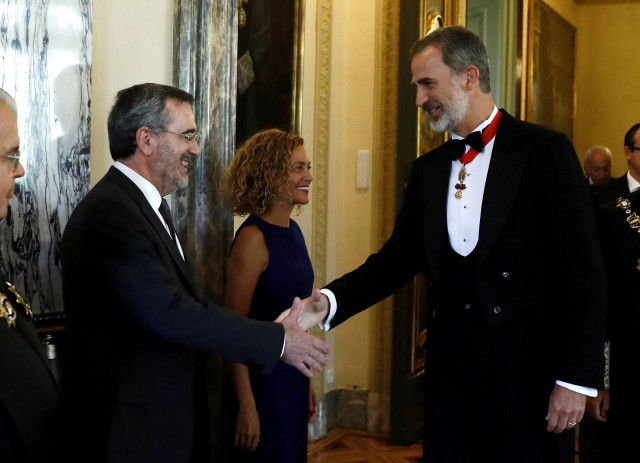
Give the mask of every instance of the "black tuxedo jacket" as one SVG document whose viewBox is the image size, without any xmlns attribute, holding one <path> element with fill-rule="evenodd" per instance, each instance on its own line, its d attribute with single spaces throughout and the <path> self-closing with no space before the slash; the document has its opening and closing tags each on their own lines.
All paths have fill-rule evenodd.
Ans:
<svg viewBox="0 0 640 463">
<path fill-rule="evenodd" d="M 3 304 L 9 304 L 17 314 L 15 325 L 10 327 L 4 318 L 0 320 L 0 460 L 4 463 L 40 463 L 60 461 L 57 447 L 60 442 L 58 434 L 62 421 L 62 401 L 61 394 L 32 321 L 26 314 L 23 305 L 16 301 L 16 296 L 8 289 L 4 275 L 0 275 L 0 295 Z"/>
<path fill-rule="evenodd" d="M 592 185 L 590 189 L 591 194 L 595 206 L 597 206 L 622 196 L 626 197 L 629 193 L 629 188 L 626 174 L 620 177 L 612 179 L 610 181 L 603 184 L 596 185 Z"/>
<path fill-rule="evenodd" d="M 513 320 L 526 318 L 525 329 L 513 342 L 508 350 L 514 355 L 525 350 L 532 363 L 519 365 L 523 371 L 538 366 L 549 388 L 540 391 L 546 404 L 555 380 L 595 388 L 602 387 L 605 298 L 604 272 L 588 190 L 573 147 L 565 135 L 513 118 L 504 112 L 495 141 L 484 192 L 476 254 L 474 289 L 487 321 L 493 327 L 507 326 Z M 441 294 L 443 261 L 448 244 L 446 205 L 452 164 L 446 153 L 446 147 L 441 146 L 415 160 L 392 235 L 378 253 L 371 255 L 363 265 L 326 286 L 336 294 L 338 307 L 333 326 L 388 296 L 418 272 L 424 272 L 428 287 L 428 334 L 438 312 L 446 310 L 446 295 Z M 427 364 L 435 359 L 431 350 L 427 334 Z"/>
<path fill-rule="evenodd" d="M 267 372 L 278 362 L 283 344 L 284 330 L 280 324 L 255 321 L 198 299 L 198 291 L 187 266 L 157 215 L 139 189 L 123 174 L 113 166 L 75 209 L 64 232 L 62 243 L 63 292 L 69 327 L 69 350 L 63 386 L 69 396 L 74 414 L 72 431 L 76 450 L 90 452 L 92 461 L 179 462 L 206 461 L 206 451 L 193 450 L 198 436 L 208 434 L 206 419 L 197 419 L 208 406 L 199 379 L 198 349 L 204 349 Z"/>
</svg>

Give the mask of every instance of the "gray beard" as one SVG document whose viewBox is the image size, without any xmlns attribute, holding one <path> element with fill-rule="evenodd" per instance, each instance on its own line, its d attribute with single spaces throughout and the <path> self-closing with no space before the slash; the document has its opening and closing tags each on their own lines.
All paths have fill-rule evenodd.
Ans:
<svg viewBox="0 0 640 463">
<path fill-rule="evenodd" d="M 467 111 L 469 102 L 469 98 L 467 93 L 459 87 L 455 87 L 450 105 L 443 110 L 443 115 L 438 119 L 430 119 L 430 125 L 433 130 L 437 132 L 448 132 L 452 131 L 459 125 Z"/>
</svg>

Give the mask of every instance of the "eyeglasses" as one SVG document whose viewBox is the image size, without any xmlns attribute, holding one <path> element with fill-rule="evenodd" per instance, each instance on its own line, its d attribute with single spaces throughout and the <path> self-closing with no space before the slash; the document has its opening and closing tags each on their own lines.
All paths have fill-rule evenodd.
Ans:
<svg viewBox="0 0 640 463">
<path fill-rule="evenodd" d="M 640 151 L 640 147 L 637 147 L 632 145 L 628 147 L 633 151 L 636 150 Z"/>
<path fill-rule="evenodd" d="M 197 141 L 196 139 L 198 135 L 197 131 L 196 131 L 189 133 L 180 133 L 174 132 L 167 130 L 164 131 L 170 133 L 180 136 L 184 140 L 185 144 L 190 145 L 193 141 Z"/>
<path fill-rule="evenodd" d="M 10 159 L 12 161 L 13 167 L 16 170 L 18 166 L 20 161 L 20 152 L 19 150 L 15 151 L 15 152 L 7 154 L 1 154 L 0 156 L 3 157 Z"/>
</svg>

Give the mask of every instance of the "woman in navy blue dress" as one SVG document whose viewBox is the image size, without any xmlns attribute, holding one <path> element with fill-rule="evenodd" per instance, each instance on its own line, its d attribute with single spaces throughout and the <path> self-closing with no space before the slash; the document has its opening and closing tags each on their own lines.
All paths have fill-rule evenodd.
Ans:
<svg viewBox="0 0 640 463">
<path fill-rule="evenodd" d="M 311 294 L 313 285 L 313 271 L 303 236 L 298 225 L 291 218 L 292 211 L 309 202 L 309 187 L 312 180 L 310 163 L 301 137 L 276 129 L 258 132 L 238 149 L 225 178 L 225 188 L 231 200 L 231 208 L 235 215 L 249 215 L 237 232 L 231 250 L 227 269 L 226 306 L 243 315 L 260 320 L 273 321 L 290 305 L 294 297 L 306 297 Z M 311 419 L 317 404 L 309 379 L 292 367 L 280 361 L 269 377 L 250 370 L 244 365 L 232 364 L 231 375 L 238 400 L 238 413 L 235 426 L 233 462 L 252 462 L 297 463 L 306 462 L 307 446 L 307 423 Z"/>
</svg>

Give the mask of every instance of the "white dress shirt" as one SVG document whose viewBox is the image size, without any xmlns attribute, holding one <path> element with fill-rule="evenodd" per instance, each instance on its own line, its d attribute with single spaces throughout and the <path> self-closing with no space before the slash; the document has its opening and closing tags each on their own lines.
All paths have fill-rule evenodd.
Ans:
<svg viewBox="0 0 640 463">
<path fill-rule="evenodd" d="M 640 182 L 634 179 L 628 171 L 626 175 L 627 177 L 628 187 L 630 192 L 632 192 L 635 190 L 640 187 Z"/>
<path fill-rule="evenodd" d="M 133 170 L 124 164 L 118 161 L 114 161 L 114 167 L 116 168 L 129 178 L 141 191 L 158 217 L 164 225 L 167 232 L 171 237 L 170 229 L 160 213 L 159 208 L 161 203 L 162 197 L 157 189 L 153 184 Z M 175 241 L 181 255 L 184 260 L 184 255 L 178 237 L 175 235 Z"/>
</svg>

